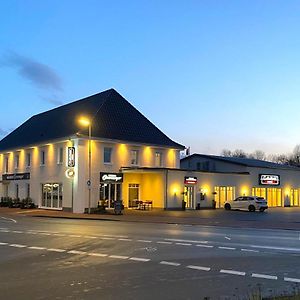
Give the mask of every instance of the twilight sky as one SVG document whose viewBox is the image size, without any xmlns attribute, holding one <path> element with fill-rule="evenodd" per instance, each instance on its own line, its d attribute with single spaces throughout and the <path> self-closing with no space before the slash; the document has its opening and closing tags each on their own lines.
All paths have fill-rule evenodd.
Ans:
<svg viewBox="0 0 300 300">
<path fill-rule="evenodd" d="M 299 123 L 300 99 L 300 0 L 219 1 L 209 0 L 182 1 L 168 0 L 107 1 L 95 0 L 42 0 L 1 0 L 0 5 L 0 80 L 1 86 L 0 107 L 0 138 L 18 126 L 32 115 L 113 87 L 172 139 L 191 148 L 191 152 L 218 154 L 224 148 L 232 149 L 241 148 L 248 152 L 260 149 L 268 153 L 291 152 L 294 146 L 300 143 Z"/>
</svg>

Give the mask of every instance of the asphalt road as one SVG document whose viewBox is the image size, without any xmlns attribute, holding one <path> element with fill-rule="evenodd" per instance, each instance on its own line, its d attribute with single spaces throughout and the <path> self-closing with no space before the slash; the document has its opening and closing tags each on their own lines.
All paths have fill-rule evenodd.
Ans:
<svg viewBox="0 0 300 300">
<path fill-rule="evenodd" d="M 0 214 L 0 299 L 203 299 L 207 296 L 211 299 L 245 299 L 260 291 L 265 295 L 272 295 L 290 292 L 300 288 L 300 232 L 289 230 L 251 229 L 165 224 L 106 221 L 36 218 L 21 216 L 15 216 Z"/>
</svg>

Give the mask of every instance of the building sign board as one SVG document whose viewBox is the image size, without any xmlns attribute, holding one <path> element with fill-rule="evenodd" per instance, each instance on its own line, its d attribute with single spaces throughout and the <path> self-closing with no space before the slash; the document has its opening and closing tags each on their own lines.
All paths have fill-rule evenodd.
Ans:
<svg viewBox="0 0 300 300">
<path fill-rule="evenodd" d="M 4 174 L 2 175 L 2 179 L 3 181 L 20 180 L 26 180 L 30 179 L 30 173 L 15 173 L 13 174 Z"/>
<path fill-rule="evenodd" d="M 68 147 L 68 167 L 75 167 L 75 147 Z"/>
<path fill-rule="evenodd" d="M 100 182 L 103 183 L 122 183 L 123 181 L 123 173 L 108 173 L 100 172 Z"/>
<path fill-rule="evenodd" d="M 280 177 L 279 175 L 269 174 L 259 174 L 259 184 L 262 185 L 280 185 Z"/>
<path fill-rule="evenodd" d="M 197 182 L 197 177 L 187 176 L 185 176 L 184 179 L 184 184 L 196 184 Z"/>
</svg>

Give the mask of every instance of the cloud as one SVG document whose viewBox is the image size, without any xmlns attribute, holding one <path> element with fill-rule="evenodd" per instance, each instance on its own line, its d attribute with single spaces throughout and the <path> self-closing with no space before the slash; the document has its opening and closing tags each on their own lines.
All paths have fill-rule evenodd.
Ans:
<svg viewBox="0 0 300 300">
<path fill-rule="evenodd" d="M 62 85 L 62 80 L 58 74 L 50 67 L 45 64 L 36 61 L 32 59 L 18 54 L 14 52 L 10 51 L 3 58 L 1 64 L 0 62 L 0 67 L 10 67 L 16 69 L 20 75 L 24 78 L 28 80 L 35 86 L 41 89 L 46 90 L 50 90 L 61 91 L 63 90 Z"/>
</svg>

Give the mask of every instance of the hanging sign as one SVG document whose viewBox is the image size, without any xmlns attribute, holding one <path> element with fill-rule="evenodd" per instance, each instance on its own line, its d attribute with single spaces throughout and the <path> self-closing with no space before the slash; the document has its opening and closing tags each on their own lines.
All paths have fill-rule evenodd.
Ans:
<svg viewBox="0 0 300 300">
<path fill-rule="evenodd" d="M 68 147 L 68 167 L 75 167 L 75 147 Z"/>
<path fill-rule="evenodd" d="M 262 185 L 280 185 L 280 177 L 279 175 L 267 174 L 259 174 L 259 184 Z"/>
<path fill-rule="evenodd" d="M 196 184 L 197 182 L 197 177 L 187 176 L 185 176 L 184 179 L 184 184 Z"/>
<path fill-rule="evenodd" d="M 101 172 L 100 175 L 100 182 L 103 183 L 122 183 L 123 181 L 123 173 L 107 173 Z"/>
</svg>

